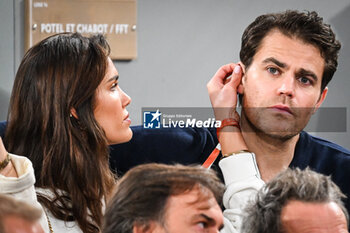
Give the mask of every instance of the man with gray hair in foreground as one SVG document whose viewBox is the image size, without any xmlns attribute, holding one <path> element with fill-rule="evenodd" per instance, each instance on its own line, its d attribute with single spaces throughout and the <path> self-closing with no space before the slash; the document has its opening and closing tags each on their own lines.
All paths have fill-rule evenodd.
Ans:
<svg viewBox="0 0 350 233">
<path fill-rule="evenodd" d="M 44 232 L 42 228 L 39 223 L 42 213 L 42 211 L 24 202 L 15 199 L 9 196 L 3 195 L 0 194 L 0 233 L 42 233 Z"/>
<path fill-rule="evenodd" d="M 220 206 L 224 189 L 223 185 L 213 171 L 198 166 L 194 167 L 179 165 L 146 164 L 135 167 L 128 172 L 122 177 L 117 186 L 117 192 L 107 208 L 104 224 L 103 231 L 105 233 L 181 233 L 199 232 L 216 233 L 223 227 L 223 215 Z"/>
<path fill-rule="evenodd" d="M 289 169 L 281 173 L 267 184 L 259 191 L 255 200 L 247 208 L 247 215 L 243 221 L 243 233 L 305 233 L 344 233 L 348 232 L 347 226 L 349 219 L 348 213 L 342 202 L 341 198 L 345 197 L 336 184 L 332 182 L 329 176 L 324 176 L 309 169 L 301 170 L 297 168 L 296 170 Z"/>
</svg>

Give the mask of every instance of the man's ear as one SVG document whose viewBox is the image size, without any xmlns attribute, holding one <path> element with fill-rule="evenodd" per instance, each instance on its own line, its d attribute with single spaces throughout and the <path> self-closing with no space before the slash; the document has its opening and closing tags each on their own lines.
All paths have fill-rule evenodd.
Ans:
<svg viewBox="0 0 350 233">
<path fill-rule="evenodd" d="M 327 95 L 328 91 L 328 87 L 325 87 L 320 96 L 319 99 L 316 104 L 314 109 L 313 114 L 316 112 L 321 105 L 325 99 Z"/>
<path fill-rule="evenodd" d="M 240 61 L 238 64 L 241 66 L 242 70 L 242 77 L 241 82 L 238 87 L 237 90 L 237 91 L 239 94 L 243 94 L 244 93 L 244 89 L 245 75 L 246 70 L 245 69 L 245 65 Z"/>
</svg>

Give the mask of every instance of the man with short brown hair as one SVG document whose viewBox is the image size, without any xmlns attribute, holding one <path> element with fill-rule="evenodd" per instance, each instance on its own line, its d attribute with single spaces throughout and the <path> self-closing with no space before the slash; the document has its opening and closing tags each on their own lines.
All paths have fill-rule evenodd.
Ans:
<svg viewBox="0 0 350 233">
<path fill-rule="evenodd" d="M 219 141 L 231 142 L 221 147 L 222 153 L 226 155 L 221 161 L 225 161 L 229 157 L 235 156 L 235 151 L 230 149 L 236 142 L 231 139 L 238 127 L 249 151 L 255 154 L 256 164 L 259 169 L 260 178 L 266 182 L 272 179 L 279 173 L 289 167 L 303 169 L 307 167 L 320 173 L 331 176 L 332 180 L 337 184 L 345 195 L 350 196 L 350 151 L 335 144 L 310 135 L 303 131 L 310 118 L 319 108 L 325 99 L 328 91 L 327 86 L 337 68 L 337 58 L 341 46 L 330 26 L 315 12 L 284 11 L 280 13 L 266 14 L 259 16 L 247 27 L 242 36 L 242 44 L 240 54 L 241 61 L 236 64 L 232 63 L 221 67 L 207 85 L 210 99 L 214 109 L 216 120 L 229 123 L 223 126 L 222 131 L 228 132 L 219 136 Z M 237 93 L 241 101 L 242 109 L 240 118 L 236 118 Z M 219 165 L 225 177 L 231 173 L 220 166 L 220 162 Z M 345 207 L 350 210 L 350 200 L 346 198 Z M 232 208 L 229 202 L 223 204 L 228 211 Z M 230 75 L 231 79 L 227 80 Z"/>
<path fill-rule="evenodd" d="M 104 233 L 137 233 L 156 232 L 173 233 L 208 232 L 217 233 L 223 226 L 223 217 L 221 209 L 219 205 L 221 203 L 224 187 L 213 171 L 199 167 L 188 167 L 181 165 L 174 165 L 148 164 L 138 166 L 132 169 L 123 176 L 118 184 L 116 193 L 109 205 L 106 212 L 103 230 Z"/>
</svg>

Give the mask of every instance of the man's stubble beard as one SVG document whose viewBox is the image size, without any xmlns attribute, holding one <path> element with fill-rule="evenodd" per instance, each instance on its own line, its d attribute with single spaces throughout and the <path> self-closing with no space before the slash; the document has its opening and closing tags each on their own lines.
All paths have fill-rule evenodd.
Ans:
<svg viewBox="0 0 350 233">
<path fill-rule="evenodd" d="M 263 116 L 264 112 L 263 113 L 263 108 L 259 109 L 257 108 L 249 110 L 250 114 L 247 114 L 245 108 L 242 108 L 241 116 L 242 120 L 242 129 L 247 131 L 249 133 L 255 133 L 261 138 L 267 138 L 265 139 L 281 142 L 285 142 L 289 140 L 297 135 L 302 131 L 303 127 L 296 127 L 300 129 L 295 129 L 294 125 L 284 130 L 273 131 L 274 126 L 273 128 L 272 124 L 279 124 L 279 121 L 271 122 L 275 119 L 263 119 L 267 116 Z M 255 122 L 251 119 L 249 118 L 253 118 Z M 244 124 L 248 124 L 245 127 Z M 255 116 L 248 116 L 253 115 Z"/>
</svg>

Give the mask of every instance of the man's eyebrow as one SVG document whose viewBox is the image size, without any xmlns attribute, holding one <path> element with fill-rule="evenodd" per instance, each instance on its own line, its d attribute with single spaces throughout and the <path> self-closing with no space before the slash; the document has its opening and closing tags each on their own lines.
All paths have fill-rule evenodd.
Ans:
<svg viewBox="0 0 350 233">
<path fill-rule="evenodd" d="M 265 58 L 267 59 L 263 60 L 263 63 L 270 63 L 270 62 L 274 63 L 278 66 L 282 68 L 288 67 L 286 66 L 288 65 L 284 63 L 279 61 L 276 59 L 272 57 L 268 57 L 270 58 Z"/>
<path fill-rule="evenodd" d="M 114 81 L 118 81 L 119 77 L 119 75 L 116 75 L 114 76 L 107 81 L 108 82 Z"/>
<path fill-rule="evenodd" d="M 309 70 L 301 69 L 297 72 L 296 76 L 297 75 L 299 77 L 303 77 L 308 76 L 312 78 L 316 83 L 318 79 L 318 78 L 316 74 L 313 72 Z"/>
</svg>

